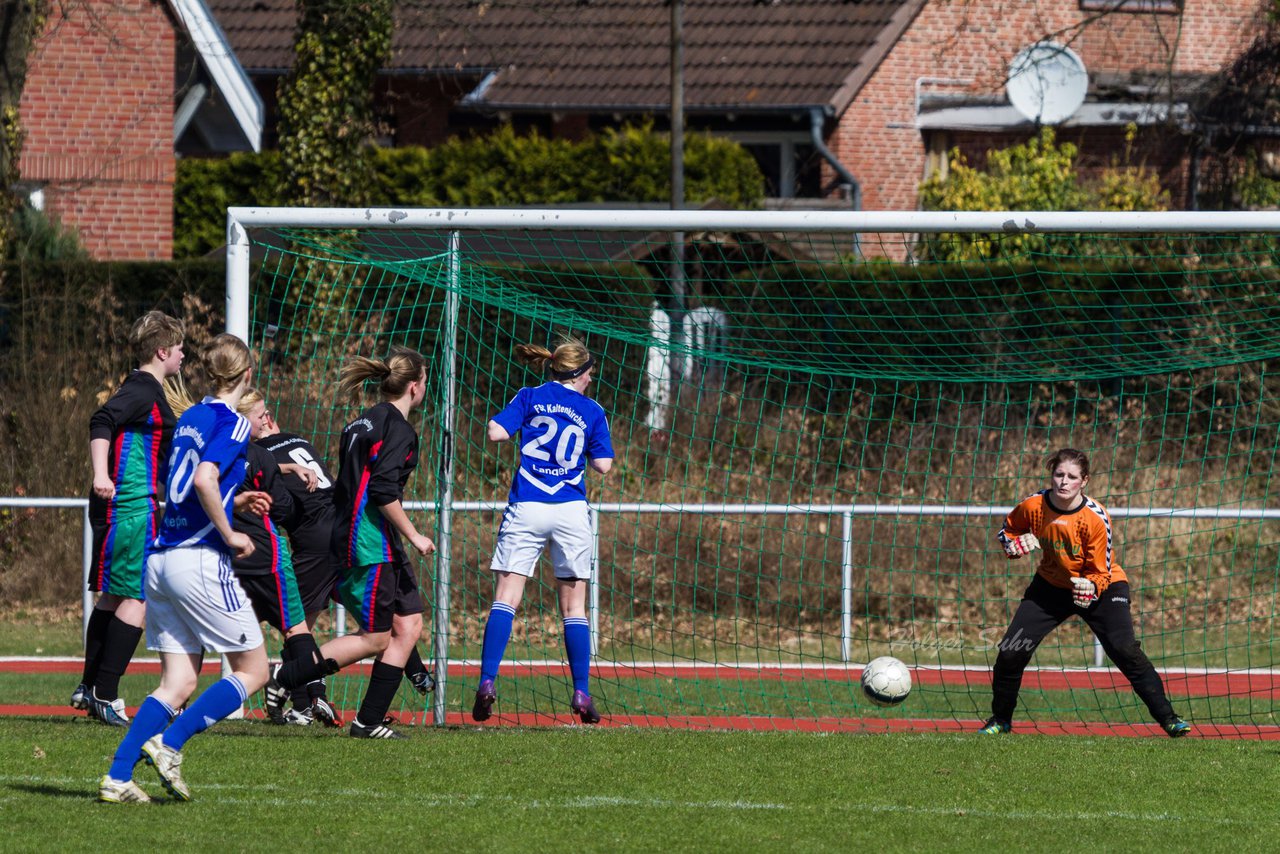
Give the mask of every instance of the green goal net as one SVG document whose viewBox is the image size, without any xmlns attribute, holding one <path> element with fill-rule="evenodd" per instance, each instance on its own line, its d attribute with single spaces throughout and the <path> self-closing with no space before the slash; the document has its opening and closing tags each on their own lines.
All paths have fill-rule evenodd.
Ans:
<svg viewBox="0 0 1280 854">
<path fill-rule="evenodd" d="M 426 703 L 406 689 L 396 714 L 424 722 L 467 723 L 493 585 L 488 566 L 519 449 L 486 442 L 486 422 L 522 387 L 544 381 L 514 359 L 514 345 L 578 337 L 599 360 L 591 393 L 609 414 L 617 458 L 609 476 L 587 475 L 597 544 L 590 614 L 594 645 L 592 694 L 607 724 L 833 730 L 973 729 L 988 715 L 995 648 L 1035 568 L 1032 560 L 1008 561 L 994 536 L 1010 507 L 1048 484 L 1044 461 L 1059 446 L 1081 448 L 1093 461 L 1087 493 L 1112 511 L 1117 561 L 1132 579 L 1134 625 L 1179 713 L 1208 735 L 1276 735 L 1273 696 L 1280 513 L 1273 495 L 1280 407 L 1277 215 L 895 214 L 891 215 L 569 211 L 233 211 L 228 321 L 260 355 L 259 380 L 284 429 L 304 434 L 337 465 L 336 436 L 361 403 L 337 398 L 341 362 L 406 344 L 429 357 L 432 390 L 416 421 L 423 459 L 406 492 L 420 529 L 434 532 L 442 554 L 416 566 L 429 608 L 422 648 L 441 667 L 442 690 Z M 1145 709 L 1078 619 L 1070 619 L 1041 644 L 1024 679 L 1017 718 L 1019 731 L 1153 733 Z M 498 683 L 497 723 L 568 723 L 571 690 L 551 569 L 544 564 L 526 591 Z M 900 707 L 874 707 L 858 688 L 862 664 L 887 654 L 910 666 L 915 689 Z M 335 678 L 331 693 L 347 710 L 356 707 L 366 676 L 359 668 Z M 336 613 L 321 632 L 345 631 Z"/>
</svg>

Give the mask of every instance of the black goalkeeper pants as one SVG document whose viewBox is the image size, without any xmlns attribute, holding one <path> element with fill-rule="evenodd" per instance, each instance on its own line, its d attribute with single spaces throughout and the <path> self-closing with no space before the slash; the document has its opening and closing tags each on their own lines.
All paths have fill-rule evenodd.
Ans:
<svg viewBox="0 0 1280 854">
<path fill-rule="evenodd" d="M 1079 615 L 1098 638 L 1106 654 L 1129 681 L 1138 697 L 1145 703 L 1153 719 L 1163 725 L 1174 719 L 1175 714 L 1165 694 L 1161 679 L 1135 637 L 1130 609 L 1130 588 L 1127 582 L 1115 582 L 1087 609 L 1077 608 L 1073 602 L 1071 591 L 1055 587 L 1037 574 L 1030 584 L 1000 644 L 992 676 L 992 716 L 1000 721 L 1011 722 L 1024 672 L 1040 642 L 1055 628 L 1072 616 Z"/>
</svg>

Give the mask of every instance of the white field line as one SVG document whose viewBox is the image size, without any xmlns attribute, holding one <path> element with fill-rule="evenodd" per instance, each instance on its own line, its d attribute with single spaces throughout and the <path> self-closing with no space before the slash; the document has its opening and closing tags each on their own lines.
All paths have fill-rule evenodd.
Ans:
<svg viewBox="0 0 1280 854">
<path fill-rule="evenodd" d="M 863 802 L 800 804 L 738 800 L 716 800 L 704 801 L 605 795 L 527 798 L 489 794 L 453 794 L 415 795 L 410 791 L 389 791 L 377 788 L 332 790 L 324 799 L 290 795 L 290 787 L 267 784 L 226 784 L 206 783 L 193 786 L 193 794 L 218 793 L 219 804 L 332 807 L 334 797 L 358 798 L 363 801 L 385 801 L 408 807 L 554 809 L 572 811 L 615 808 L 666 811 L 677 809 L 701 811 L 762 811 L 827 812 L 834 810 L 851 814 L 882 813 L 967 817 L 999 820 L 1042 821 L 1058 823 L 1096 823 L 1116 820 L 1149 824 L 1178 823 L 1230 827 L 1266 827 L 1280 824 L 1280 818 L 1269 815 L 1256 818 L 1240 818 L 1204 815 L 1186 815 L 1167 811 L 1158 813 L 1115 810 L 1085 811 L 1063 810 L 1048 811 L 998 810 L 955 803 L 944 805 L 911 805 Z M 0 775 L 0 785 L 25 784 L 66 787 L 83 790 L 87 799 L 93 796 L 96 779 L 46 775 Z M 0 798 L 0 803 L 12 803 L 31 798 L 13 795 Z"/>
<path fill-rule="evenodd" d="M 861 662 L 801 663 L 778 663 L 711 661 L 622 661 L 595 659 L 593 666 L 599 668 L 618 668 L 660 672 L 696 668 L 774 672 L 833 671 L 837 670 L 860 671 L 866 664 Z M 1158 667 L 1158 673 L 1174 675 L 1209 675 L 1220 674 L 1274 676 L 1280 675 L 1280 668 L 1239 668 Z M 84 658 L 77 656 L 0 656 L 0 664 L 38 662 L 65 663 L 80 663 Z M 504 660 L 503 667 L 560 669 L 568 666 L 565 661 L 557 659 L 523 659 L 519 660 Z M 964 665 L 910 664 L 914 670 L 959 672 L 990 672 L 990 665 Z M 1033 665 L 1026 668 L 1028 672 L 1111 672 L 1115 667 L 1058 667 Z M 449 659 L 449 667 L 480 667 L 480 659 Z M 159 664 L 159 659 L 154 657 L 134 657 L 133 662 Z"/>
</svg>

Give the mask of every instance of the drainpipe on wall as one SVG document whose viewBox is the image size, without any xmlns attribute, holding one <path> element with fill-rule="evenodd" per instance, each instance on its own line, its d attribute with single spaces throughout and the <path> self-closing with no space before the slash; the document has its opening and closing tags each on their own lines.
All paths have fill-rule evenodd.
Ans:
<svg viewBox="0 0 1280 854">
<path fill-rule="evenodd" d="M 860 184 L 856 178 L 825 144 L 823 137 L 825 118 L 823 107 L 810 107 L 811 127 L 811 142 L 817 152 L 829 163 L 836 173 L 841 186 L 847 186 L 852 209 L 856 211 L 861 210 L 861 191 Z M 860 255 L 860 236 L 855 233 L 853 248 L 855 255 Z"/>
<path fill-rule="evenodd" d="M 823 139 L 825 120 L 824 110 L 814 106 L 810 109 L 811 127 L 811 141 L 816 151 L 832 166 L 842 185 L 847 187 L 852 210 L 856 211 L 861 210 L 861 193 L 860 184 L 853 174 L 836 157 L 826 145 Z M 835 332 L 834 318 L 837 312 L 831 301 L 827 301 L 823 307 L 825 320 L 823 335 L 824 342 L 834 346 L 837 336 Z M 860 233 L 854 232 L 852 238 L 852 253 L 855 258 L 861 258 Z M 829 404 L 836 390 L 834 386 L 829 386 L 827 400 Z"/>
<path fill-rule="evenodd" d="M 841 163 L 826 145 L 823 139 L 823 131 L 825 124 L 825 117 L 823 108 L 817 107 L 810 107 L 811 125 L 811 142 L 820 155 L 829 163 L 837 174 L 841 185 L 849 188 L 852 210 L 861 210 L 861 196 L 860 183 L 848 169 L 845 165 Z"/>
</svg>

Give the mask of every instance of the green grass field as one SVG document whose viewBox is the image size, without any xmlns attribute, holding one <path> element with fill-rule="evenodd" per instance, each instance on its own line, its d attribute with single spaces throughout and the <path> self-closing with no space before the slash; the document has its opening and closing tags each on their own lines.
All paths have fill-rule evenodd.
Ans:
<svg viewBox="0 0 1280 854">
<path fill-rule="evenodd" d="M 0 612 L 0 656 L 78 656 L 83 654 L 82 631 L 82 618 L 78 602 L 74 606 L 58 609 L 28 609 L 18 608 Z"/>
<path fill-rule="evenodd" d="M 157 803 L 122 806 L 95 803 L 97 780 L 106 769 L 121 732 L 76 719 L 8 719 L 0 730 L 0 806 L 7 827 L 3 850 L 85 850 L 118 845 L 220 852 L 321 846 L 346 851 L 384 851 L 389 845 L 486 851 L 691 851 L 953 850 L 1262 850 L 1274 847 L 1280 825 L 1274 806 L 1279 751 L 1275 743 L 1037 736 L 760 734 L 655 730 L 412 728 L 404 742 L 358 742 L 336 731 L 271 727 L 261 723 L 226 722 L 190 742 L 183 769 L 195 800 L 184 804 L 166 800 L 152 770 L 139 764 L 136 777 Z"/>
</svg>

